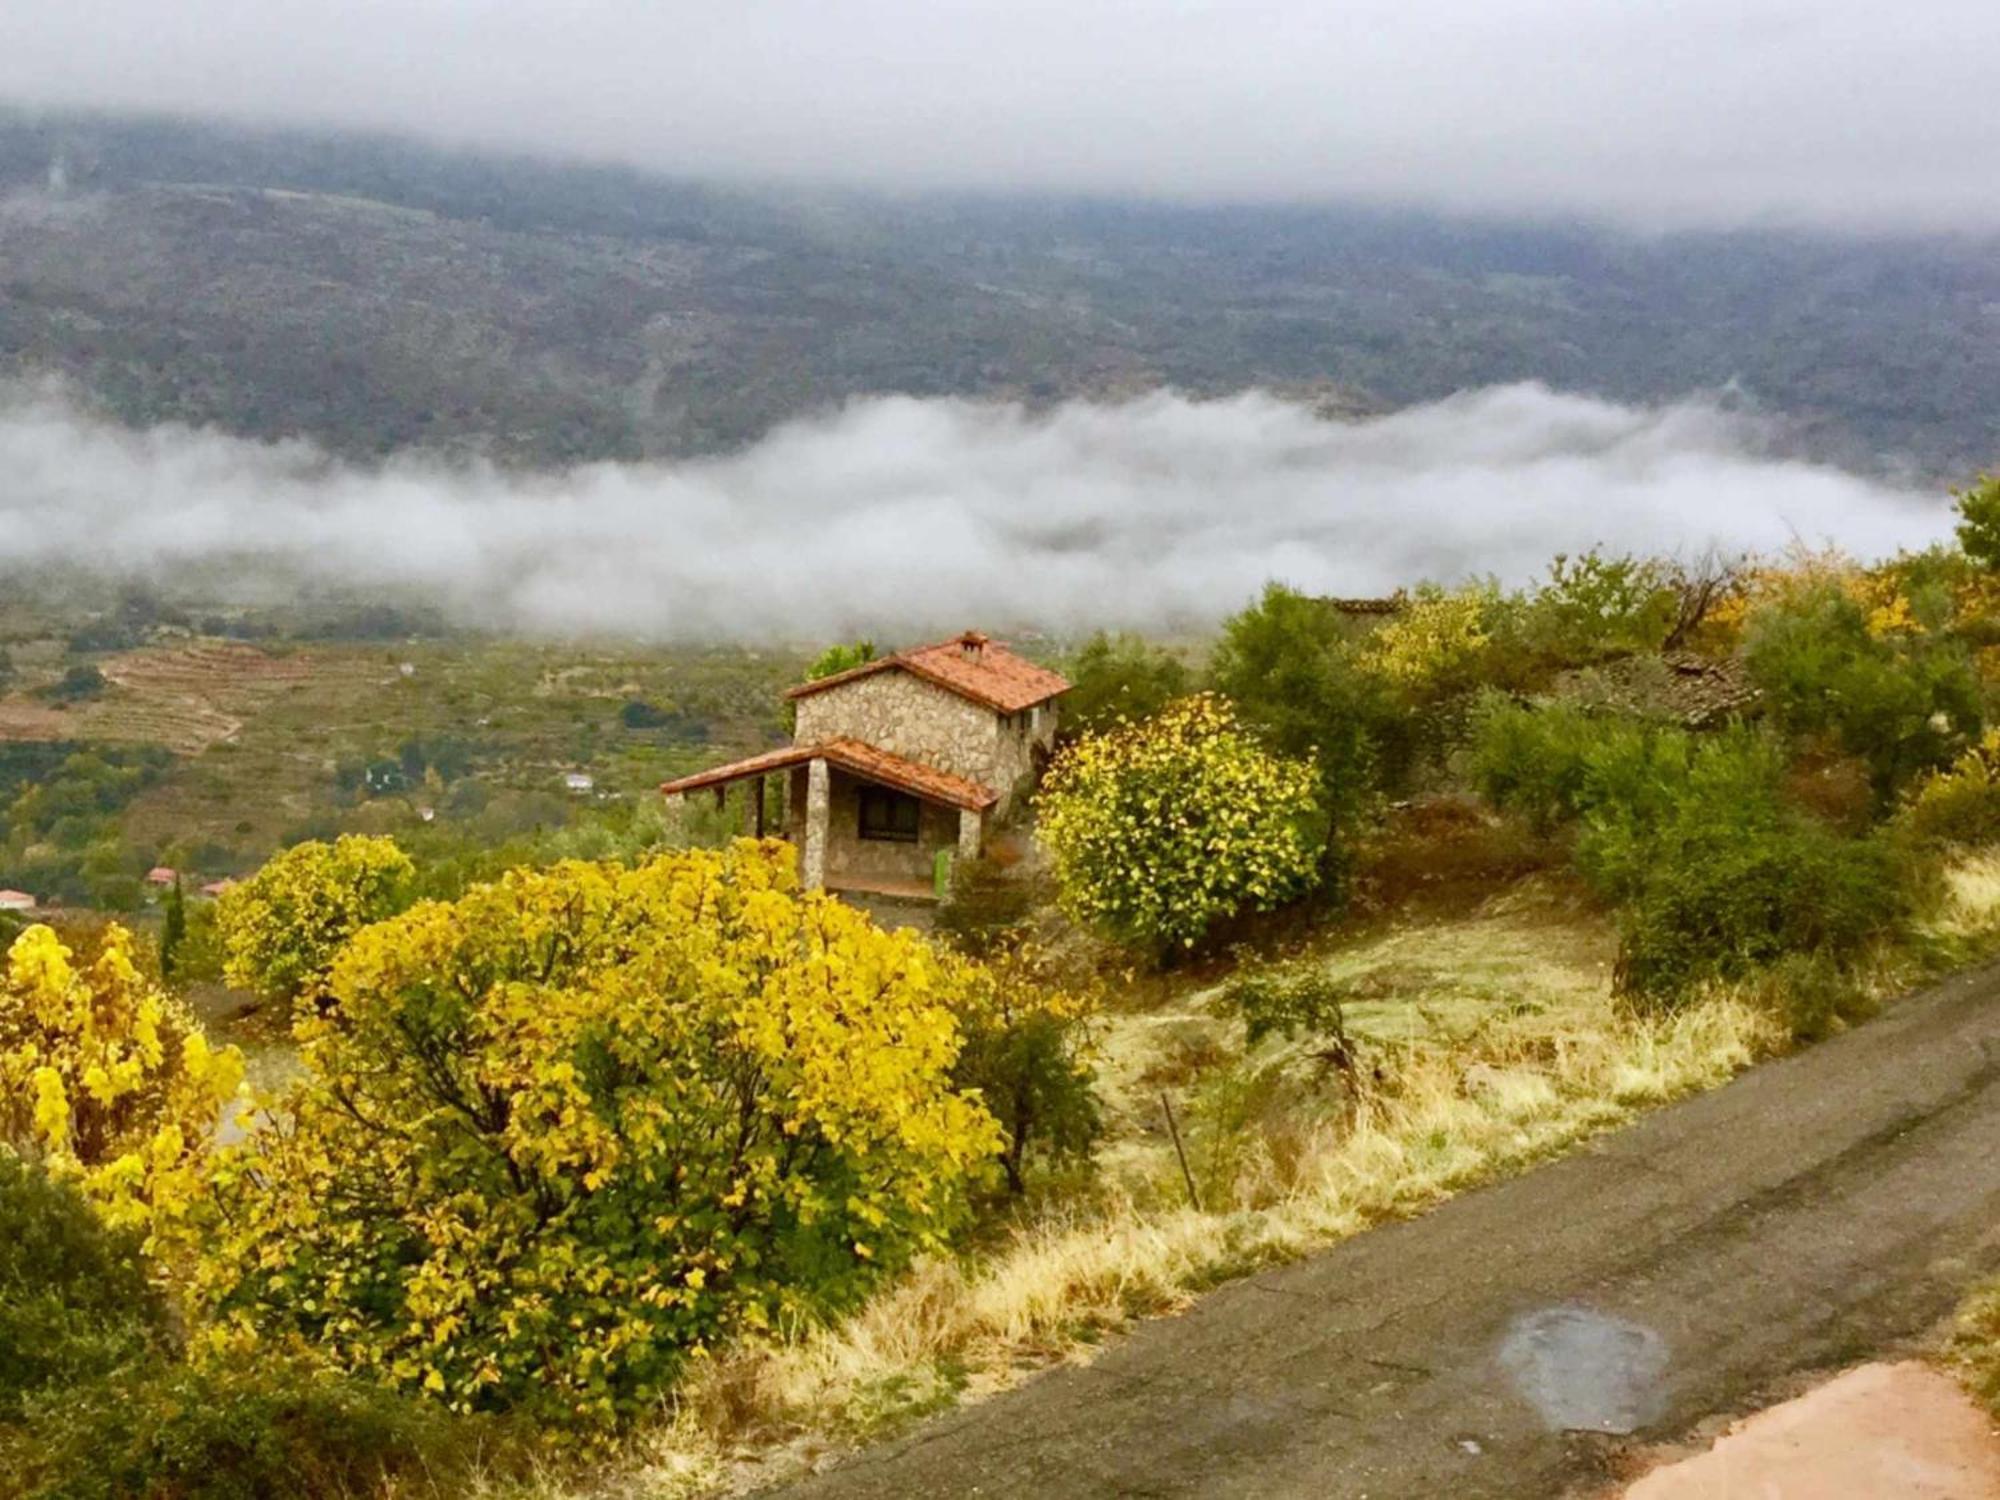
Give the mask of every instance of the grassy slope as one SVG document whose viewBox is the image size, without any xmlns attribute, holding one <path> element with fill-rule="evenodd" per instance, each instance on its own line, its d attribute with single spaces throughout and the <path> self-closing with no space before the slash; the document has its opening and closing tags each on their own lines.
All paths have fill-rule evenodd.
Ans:
<svg viewBox="0 0 2000 1500">
<path fill-rule="evenodd" d="M 1458 1190 L 1546 1158 L 1655 1104 L 1719 1083 L 1783 1043 L 1769 1018 L 1737 997 L 1717 996 L 1671 1019 L 1638 1022 L 1615 1008 L 1609 993 L 1610 928 L 1559 885 L 1535 878 L 1460 914 L 1378 926 L 1290 962 L 1324 967 L 1355 996 L 1350 1019 L 1381 1079 L 1351 1096 L 1281 1043 L 1244 1056 L 1239 1026 L 1215 1015 L 1216 989 L 1199 988 L 1107 1018 L 1099 1044 L 1110 1119 L 1101 1190 L 1091 1201 L 1035 1211 L 962 1262 L 921 1266 L 841 1326 L 779 1345 L 741 1350 L 699 1370 L 676 1414 L 640 1441 L 632 1463 L 575 1490 L 552 1484 L 549 1493 L 692 1494 L 773 1482 L 833 1448 L 867 1438 L 941 1405 L 994 1392 L 1055 1361 L 1078 1358 L 1134 1318 L 1172 1312 L 1218 1281 L 1319 1248 L 1385 1220 L 1420 1212 Z M 1163 1089 L 1177 1098 L 1204 1209 L 1189 1206 L 1158 1104 Z"/>
</svg>

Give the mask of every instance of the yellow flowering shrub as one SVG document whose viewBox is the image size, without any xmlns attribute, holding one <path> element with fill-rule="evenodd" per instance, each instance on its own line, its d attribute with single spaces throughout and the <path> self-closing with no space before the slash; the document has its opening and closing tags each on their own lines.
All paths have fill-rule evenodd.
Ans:
<svg viewBox="0 0 2000 1500">
<path fill-rule="evenodd" d="M 250 879 L 227 890 L 216 904 L 216 924 L 224 955 L 224 976 L 229 983 L 269 999 L 317 1009 L 328 1001 L 327 979 L 334 957 L 355 931 L 393 915 L 405 906 L 415 866 L 392 839 L 348 834 L 331 843 L 308 840 L 272 858 Z"/>
<path fill-rule="evenodd" d="M 426 902 L 355 935 L 332 969 L 333 1014 L 300 1021 L 304 1073 L 278 1105 L 284 1120 L 227 1155 L 218 1170 L 219 1238 L 207 1268 L 206 1300 L 226 1326 L 306 1338 L 344 1367 L 472 1409 L 526 1406 L 551 1423 L 605 1425 L 657 1401 L 683 1359 L 729 1335 L 850 1301 L 881 1271 L 940 1241 L 960 1220 L 968 1178 L 991 1162 L 1001 1135 L 979 1100 L 950 1083 L 962 1038 L 952 1010 L 962 971 L 915 934 L 885 932 L 831 897 L 800 894 L 786 845 L 741 841 L 724 850 L 680 850 L 635 868 L 576 862 L 513 872 L 450 903 Z"/>
<path fill-rule="evenodd" d="M 0 1142 L 21 1156 L 42 1160 L 53 1176 L 74 1180 L 112 1226 L 142 1230 L 156 1243 L 175 1232 L 199 1197 L 214 1135 L 243 1081 L 242 1060 L 234 1048 L 213 1049 L 189 1011 L 146 978 L 133 961 L 132 937 L 122 926 L 106 929 L 98 957 L 82 966 L 52 928 L 37 924 L 17 936 L 0 967 Z"/>
<path fill-rule="evenodd" d="M 1311 762 L 1272 755 L 1241 727 L 1229 702 L 1213 695 L 1197 695 L 1172 704 L 1150 721 L 1081 739 L 1055 761 L 1041 788 L 1038 804 L 1039 833 L 1051 856 L 1060 901 L 1073 916 L 1122 942 L 1159 951 L 1194 947 L 1219 922 L 1244 909 L 1270 910 L 1311 888 L 1317 873 L 1315 770 Z"/>
</svg>

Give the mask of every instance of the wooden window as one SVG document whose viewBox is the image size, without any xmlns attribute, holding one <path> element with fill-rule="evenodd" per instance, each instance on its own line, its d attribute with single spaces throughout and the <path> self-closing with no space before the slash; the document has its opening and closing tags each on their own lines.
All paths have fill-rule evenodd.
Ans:
<svg viewBox="0 0 2000 1500">
<path fill-rule="evenodd" d="M 918 842 L 922 806 L 917 798 L 889 788 L 874 786 L 862 786 L 859 795 L 859 835 L 861 839 L 903 842 Z"/>
</svg>

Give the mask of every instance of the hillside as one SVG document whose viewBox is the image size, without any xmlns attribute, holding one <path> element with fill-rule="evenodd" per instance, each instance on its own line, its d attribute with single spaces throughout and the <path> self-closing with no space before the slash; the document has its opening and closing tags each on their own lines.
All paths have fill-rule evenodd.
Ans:
<svg viewBox="0 0 2000 1500">
<path fill-rule="evenodd" d="M 1744 232 L 1641 238 L 1579 227 L 1506 224 L 1344 208 L 1200 208 L 1027 199 L 878 198 L 729 191 L 620 170 L 475 158 L 374 139 L 252 135 L 185 125 L 0 116 L 0 374 L 63 373 L 127 421 L 189 420 L 258 436 L 307 436 L 361 458 L 416 444 L 534 464 L 718 451 L 848 396 L 887 392 L 1048 400 L 1173 385 L 1202 394 L 1273 384 L 1347 411 L 1378 409 L 1520 378 L 1637 401 L 1732 384 L 1788 420 L 1794 444 L 1822 459 L 1956 480 L 1992 457 L 1991 413 L 2000 402 L 2000 259 L 1989 242 L 1869 240 Z"/>
</svg>

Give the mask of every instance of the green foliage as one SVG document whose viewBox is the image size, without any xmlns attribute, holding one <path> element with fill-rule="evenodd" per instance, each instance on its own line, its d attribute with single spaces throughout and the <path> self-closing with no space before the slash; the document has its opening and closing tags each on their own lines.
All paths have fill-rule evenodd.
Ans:
<svg viewBox="0 0 2000 1500">
<path fill-rule="evenodd" d="M 1957 536 L 1961 549 L 1968 558 L 1986 569 L 2000 569 L 2000 474 L 1983 474 L 1966 490 L 1954 493 L 1959 517 Z"/>
<path fill-rule="evenodd" d="M 1678 599 L 1665 566 L 1657 560 L 1607 554 L 1594 549 L 1575 558 L 1560 553 L 1552 560 L 1545 581 L 1527 597 L 1519 624 L 1523 646 L 1541 662 L 1553 666 L 1577 666 L 1624 654 L 1658 650 L 1673 623 Z"/>
<path fill-rule="evenodd" d="M 885 933 L 830 896 L 798 894 L 790 849 L 745 841 L 721 851 L 683 851 L 635 868 L 572 862 L 475 887 L 453 904 L 427 902 L 356 934 L 334 967 L 332 1015 L 300 1023 L 305 1072 L 279 1106 L 289 1127 L 257 1132 L 223 1164 L 204 1300 L 221 1320 L 310 1341 L 341 1367 L 471 1408 L 528 1407 L 549 1423 L 596 1426 L 651 1409 L 689 1354 L 787 1317 L 844 1305 L 917 1251 L 940 1246 L 963 1216 L 968 1183 L 1002 1146 L 989 1113 L 951 1083 L 962 1040 L 955 1009 L 971 995 L 967 964 L 908 933 Z"/>
<path fill-rule="evenodd" d="M 276 1495 L 305 1500 L 352 1500 L 375 1495 L 447 1500 L 469 1493 L 477 1482 L 523 1469 L 521 1449 L 486 1423 L 472 1421 L 283 1355 L 267 1351 L 249 1363 L 153 1364 L 51 1395 L 37 1404 L 30 1428 L 9 1456 L 28 1500 L 265 1500 Z"/>
<path fill-rule="evenodd" d="M 323 1006 L 330 999 L 326 981 L 341 947 L 360 929 L 395 915 L 408 904 L 416 868 L 391 838 L 348 835 L 331 842 L 304 842 L 274 857 L 251 878 L 228 889 L 217 902 L 216 920 L 225 957 L 223 970 L 229 982 L 271 1000 L 311 1007 Z"/>
<path fill-rule="evenodd" d="M 876 648 L 872 641 L 863 640 L 850 643 L 837 643 L 829 646 L 806 668 L 805 677 L 806 681 L 814 681 L 846 671 L 874 660 L 876 656 Z"/>
<path fill-rule="evenodd" d="M 69 667 L 58 681 L 43 689 L 43 696 L 54 702 L 67 703 L 86 700 L 101 695 L 108 685 L 106 678 L 97 667 L 85 663 Z"/>
<path fill-rule="evenodd" d="M 1220 1007 L 1240 1018 L 1245 1026 L 1245 1048 L 1254 1048 L 1272 1035 L 1303 1044 L 1326 1063 L 1344 1066 L 1352 1059 L 1352 1044 L 1346 1029 L 1342 990 L 1322 967 L 1300 969 L 1257 968 L 1236 977 L 1223 992 Z"/>
<path fill-rule="evenodd" d="M 1005 1133 L 1000 1159 L 1011 1194 L 1023 1193 L 1031 1160 L 1056 1166 L 1087 1163 L 1103 1124 L 1090 1054 L 1089 1025 L 1095 1009 L 1093 997 L 1058 988 L 1040 975 L 1026 955 L 1016 951 L 968 972 L 965 992 L 955 1009 L 965 1040 L 952 1074 L 954 1085 L 977 1094 Z"/>
<path fill-rule="evenodd" d="M 1580 814 L 1587 773 L 1587 760 L 1609 734 L 1643 734 L 1640 726 L 1602 718 L 1565 703 L 1534 708 L 1490 689 L 1475 705 L 1466 770 L 1473 787 L 1494 806 L 1523 815 L 1538 832 L 1545 833 Z"/>
<path fill-rule="evenodd" d="M 1193 685 L 1191 672 L 1179 655 L 1130 633 L 1111 634 L 1099 631 L 1063 663 L 1062 672 L 1072 686 L 1062 699 L 1063 728 L 1066 735 L 1096 732 L 1154 716 L 1170 702 L 1187 694 Z"/>
<path fill-rule="evenodd" d="M 162 979 L 168 981 L 174 979 L 181 949 L 187 938 L 187 918 L 185 898 L 181 880 L 177 876 L 165 899 L 161 934 L 158 943 L 158 962 Z"/>
<path fill-rule="evenodd" d="M 1788 805 L 1783 794 L 1784 759 L 1772 737 L 1742 728 L 1710 735 L 1556 706 L 1537 710 L 1490 699 L 1481 710 L 1470 770 L 1483 795 L 1547 828 L 1574 822 L 1576 867 L 1599 892 L 1622 905 L 1619 987 L 1643 1003 L 1671 1005 L 1708 980 L 1740 978 L 1795 953 L 1839 963 L 1903 916 L 1905 897 L 1885 842 L 1846 838 Z"/>
<path fill-rule="evenodd" d="M 1757 611 L 1747 641 L 1747 664 L 1780 727 L 1795 735 L 1825 735 L 1868 763 L 1877 794 L 1884 800 L 1917 773 L 1944 764 L 1980 730 L 1982 709 L 1978 680 L 1962 645 L 1919 628 L 1883 628 L 1850 592 L 1829 581 Z"/>
<path fill-rule="evenodd" d="M 106 746 L 83 749 L 67 744 L 0 746 L 0 884 L 30 890 L 44 900 L 122 910 L 140 904 L 139 876 L 150 863 L 122 838 L 117 820 L 121 811 L 168 772 L 173 758 L 158 746 Z"/>
<path fill-rule="evenodd" d="M 1267 585 L 1257 602 L 1225 621 L 1211 664 L 1211 682 L 1270 747 L 1281 755 L 1311 761 L 1318 771 L 1318 798 L 1329 819 L 1330 839 L 1351 828 L 1380 786 L 1398 787 L 1411 767 L 1414 745 L 1410 722 L 1375 676 L 1362 670 L 1354 632 L 1330 603 L 1274 583 Z"/>
<path fill-rule="evenodd" d="M 26 1405 L 43 1393 L 99 1378 L 167 1347 L 169 1330 L 165 1307 L 150 1284 L 135 1233 L 109 1231 L 78 1190 L 0 1146 L 0 1316 L 0 1426 L 22 1419 Z"/>
<path fill-rule="evenodd" d="M 1741 831 L 1715 825 L 1677 832 L 1660 852 L 1623 919 L 1618 988 L 1645 1003 L 1672 1004 L 1704 981 L 1737 979 L 1793 955 L 1834 962 L 1851 956 L 1901 917 L 1905 900 L 1890 853 L 1880 841 L 1847 839 L 1809 820 L 1792 820 L 1764 828 Z"/>
<path fill-rule="evenodd" d="M 1979 745 L 1963 753 L 1950 767 L 1929 773 L 1914 784 L 1898 815 L 1898 825 L 1921 841 L 1978 845 L 2000 842 L 2000 732 L 1989 731 Z"/>
<path fill-rule="evenodd" d="M 1181 700 L 1151 721 L 1079 740 L 1056 760 L 1039 796 L 1039 830 L 1052 858 L 1059 899 L 1073 916 L 1157 957 L 1197 946 L 1218 924 L 1245 910 L 1271 910 L 1306 892 L 1316 880 L 1322 823 L 1314 795 L 1318 778 L 1312 763 L 1271 754 L 1241 727 L 1226 700 L 1205 696 Z"/>
</svg>

